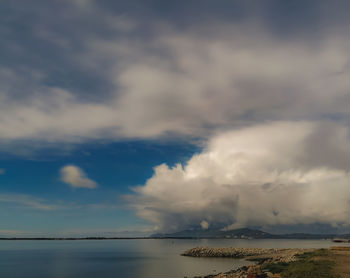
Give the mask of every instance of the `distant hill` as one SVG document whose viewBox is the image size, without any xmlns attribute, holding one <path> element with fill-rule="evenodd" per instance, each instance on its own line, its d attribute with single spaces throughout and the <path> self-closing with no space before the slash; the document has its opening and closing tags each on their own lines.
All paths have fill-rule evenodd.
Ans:
<svg viewBox="0 0 350 278">
<path fill-rule="evenodd" d="M 205 230 L 201 229 L 193 229 L 185 230 L 173 233 L 163 234 L 154 234 L 150 237 L 159 238 L 271 238 L 271 234 L 258 230 L 243 228 L 244 229 L 239 229 L 227 231 L 223 231 L 218 229 L 209 229 Z"/>
<path fill-rule="evenodd" d="M 336 237 L 345 238 L 350 238 L 350 235 L 323 234 L 316 234 L 298 233 L 277 235 L 254 229 L 245 228 L 232 230 L 228 231 L 223 231 L 219 229 L 209 229 L 205 230 L 197 228 L 199 229 L 190 229 L 177 232 L 173 233 L 163 233 L 154 234 L 149 237 L 154 238 L 226 238 L 249 239 L 331 239 Z"/>
</svg>

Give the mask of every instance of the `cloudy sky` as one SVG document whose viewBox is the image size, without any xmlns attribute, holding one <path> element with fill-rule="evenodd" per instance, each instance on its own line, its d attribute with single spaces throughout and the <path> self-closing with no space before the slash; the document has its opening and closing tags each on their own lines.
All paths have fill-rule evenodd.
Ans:
<svg viewBox="0 0 350 278">
<path fill-rule="evenodd" d="M 0 5 L 0 236 L 139 235 L 201 227 L 227 229 L 254 227 L 273 232 L 309 232 L 350 231 L 350 25 L 348 1 L 299 0 L 293 1 L 270 0 L 258 1 L 190 0 L 182 1 L 42 0 L 4 0 Z"/>
</svg>

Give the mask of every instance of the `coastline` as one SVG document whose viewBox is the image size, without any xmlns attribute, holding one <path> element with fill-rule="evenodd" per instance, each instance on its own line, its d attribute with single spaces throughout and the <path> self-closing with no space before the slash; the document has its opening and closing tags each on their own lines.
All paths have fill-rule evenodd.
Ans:
<svg viewBox="0 0 350 278">
<path fill-rule="evenodd" d="M 320 249 L 310 248 L 306 249 L 298 248 L 290 248 L 284 249 L 276 248 L 272 249 L 264 248 L 235 248 L 231 247 L 221 248 L 197 247 L 185 251 L 181 256 L 202 257 L 243 258 L 249 261 L 255 262 L 255 264 L 250 266 L 246 265 L 230 271 L 216 274 L 211 274 L 203 276 L 197 276 L 194 278 L 264 278 L 299 277 L 312 278 L 331 277 L 350 277 L 342 275 L 350 275 L 350 247 L 334 247 L 327 249 Z"/>
</svg>

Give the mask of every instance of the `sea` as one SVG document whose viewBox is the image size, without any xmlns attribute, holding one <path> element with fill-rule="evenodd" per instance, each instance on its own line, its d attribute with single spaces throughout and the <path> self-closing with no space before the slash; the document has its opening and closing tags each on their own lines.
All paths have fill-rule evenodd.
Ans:
<svg viewBox="0 0 350 278">
<path fill-rule="evenodd" d="M 327 248 L 334 245 L 345 245 L 341 243 L 334 243 L 329 240 L 280 240 L 210 239 L 125 239 L 121 240 L 0 240 L 0 278 L 120 278 L 179 278 L 213 274 L 230 270 L 246 264 L 245 260 L 241 259 L 221 258 L 197 258 L 180 256 L 181 253 L 190 248 L 199 246 L 220 247 L 286 248 Z"/>
</svg>

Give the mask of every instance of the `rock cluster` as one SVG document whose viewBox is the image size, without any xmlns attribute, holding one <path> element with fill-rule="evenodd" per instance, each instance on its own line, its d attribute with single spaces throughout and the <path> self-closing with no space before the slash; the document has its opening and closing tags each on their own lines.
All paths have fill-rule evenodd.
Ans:
<svg viewBox="0 0 350 278">
<path fill-rule="evenodd" d="M 186 251 L 182 254 L 183 256 L 200 257 L 223 257 L 240 258 L 244 258 L 252 256 L 259 256 L 264 255 L 275 256 L 279 254 L 284 253 L 288 250 L 296 250 L 294 249 L 278 249 L 256 248 L 236 248 L 232 247 L 220 248 L 198 247 L 196 247 Z"/>
</svg>

